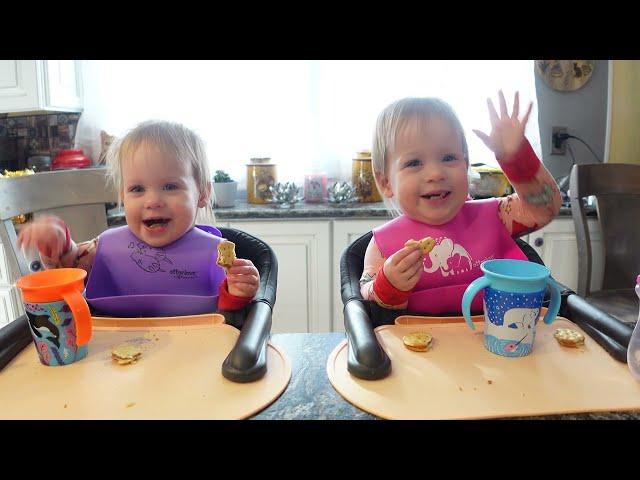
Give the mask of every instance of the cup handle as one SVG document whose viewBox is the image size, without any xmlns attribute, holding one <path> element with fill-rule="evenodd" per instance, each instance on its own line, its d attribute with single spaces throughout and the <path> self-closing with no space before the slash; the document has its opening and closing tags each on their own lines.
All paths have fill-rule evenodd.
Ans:
<svg viewBox="0 0 640 480">
<path fill-rule="evenodd" d="M 471 319 L 470 312 L 470 307 L 473 299 L 477 294 L 481 290 L 491 285 L 489 279 L 484 276 L 482 276 L 473 281 L 467 288 L 463 294 L 462 303 L 462 312 L 466 322 L 471 329 L 475 331 L 475 325 Z"/>
<path fill-rule="evenodd" d="M 87 303 L 81 293 L 76 290 L 65 292 L 62 295 L 64 300 L 69 306 L 75 321 L 76 331 L 76 343 L 77 347 L 87 344 L 91 338 L 92 332 L 91 314 Z"/>
<path fill-rule="evenodd" d="M 558 314 L 560 309 L 561 301 L 560 289 L 554 279 L 549 276 L 546 281 L 550 289 L 551 295 L 550 303 L 548 309 L 547 313 L 545 314 L 544 321 L 545 324 L 551 324 L 554 320 Z"/>
</svg>

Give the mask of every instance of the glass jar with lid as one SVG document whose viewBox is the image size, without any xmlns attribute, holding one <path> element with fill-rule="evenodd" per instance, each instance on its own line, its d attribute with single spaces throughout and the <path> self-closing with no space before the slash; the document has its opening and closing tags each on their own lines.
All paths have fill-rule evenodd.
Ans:
<svg viewBox="0 0 640 480">
<path fill-rule="evenodd" d="M 277 183 L 277 175 L 276 164 L 271 162 L 271 159 L 267 157 L 251 158 L 249 164 L 247 164 L 247 202 L 253 204 L 266 204 L 271 200 L 272 196 L 269 188 Z"/>
<path fill-rule="evenodd" d="M 352 163 L 352 182 L 358 201 L 366 203 L 383 201 L 376 185 L 372 165 L 371 152 L 367 150 L 363 150 L 358 152 Z"/>
</svg>

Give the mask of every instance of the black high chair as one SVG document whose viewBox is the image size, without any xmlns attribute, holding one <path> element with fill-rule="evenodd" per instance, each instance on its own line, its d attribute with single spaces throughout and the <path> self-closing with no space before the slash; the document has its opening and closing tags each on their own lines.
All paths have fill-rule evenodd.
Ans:
<svg viewBox="0 0 640 480">
<path fill-rule="evenodd" d="M 252 302 L 240 311 L 218 311 L 224 316 L 227 323 L 241 330 L 235 345 L 222 364 L 222 373 L 227 379 L 239 383 L 256 381 L 264 376 L 267 370 L 266 357 L 267 342 L 269 337 L 272 319 L 272 310 L 275 304 L 277 285 L 277 259 L 272 249 L 263 241 L 239 230 L 220 227 L 223 238 L 236 243 L 236 253 L 238 257 L 248 259 L 253 262 L 260 274 L 260 286 Z M 26 316 L 22 315 L 0 330 L 0 370 L 6 366 L 20 351 L 33 341 Z"/>
<path fill-rule="evenodd" d="M 373 301 L 364 300 L 360 292 L 360 279 L 363 271 L 365 252 L 373 234 L 369 232 L 357 239 L 343 251 L 340 262 L 341 288 L 345 329 L 348 343 L 348 371 L 356 377 L 369 380 L 381 379 L 390 374 L 392 366 L 389 358 L 378 342 L 374 330 L 378 326 L 394 323 L 396 318 L 403 315 L 425 315 L 421 313 L 404 310 L 392 310 L 381 307 Z M 615 359 L 621 362 L 627 362 L 627 349 L 633 330 L 631 326 L 594 307 L 566 286 L 559 284 L 561 288 L 561 306 L 559 314 L 577 324 Z M 522 239 L 516 239 L 517 244 L 530 261 L 544 265 L 536 251 Z M 460 316 L 461 312 L 451 312 L 440 316 Z M 547 295 L 543 306 L 548 306 L 549 299 Z M 484 312 L 472 312 L 472 314 L 481 314 Z"/>
</svg>

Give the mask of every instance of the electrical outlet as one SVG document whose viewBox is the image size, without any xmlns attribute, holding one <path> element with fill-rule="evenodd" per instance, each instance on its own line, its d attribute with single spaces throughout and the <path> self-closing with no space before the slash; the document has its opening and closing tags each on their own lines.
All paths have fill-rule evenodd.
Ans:
<svg viewBox="0 0 640 480">
<path fill-rule="evenodd" d="M 567 127 L 552 127 L 551 146 L 551 155 L 566 155 L 566 139 L 563 140 L 558 138 L 558 135 L 567 133 Z"/>
</svg>

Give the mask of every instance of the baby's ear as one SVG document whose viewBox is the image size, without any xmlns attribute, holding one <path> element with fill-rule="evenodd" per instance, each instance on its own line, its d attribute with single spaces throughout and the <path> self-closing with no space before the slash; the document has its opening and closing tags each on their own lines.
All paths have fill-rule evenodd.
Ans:
<svg viewBox="0 0 640 480">
<path fill-rule="evenodd" d="M 198 208 L 202 208 L 206 206 L 208 202 L 211 195 L 212 187 L 212 186 L 211 182 L 207 182 L 206 187 L 204 192 L 201 192 L 198 201 Z"/>
<path fill-rule="evenodd" d="M 391 188 L 391 185 L 389 180 L 385 174 L 381 172 L 376 172 L 375 175 L 377 185 L 379 190 L 385 197 L 389 198 L 393 198 L 393 192 Z"/>
</svg>

